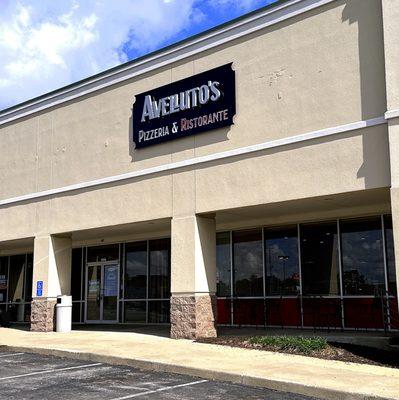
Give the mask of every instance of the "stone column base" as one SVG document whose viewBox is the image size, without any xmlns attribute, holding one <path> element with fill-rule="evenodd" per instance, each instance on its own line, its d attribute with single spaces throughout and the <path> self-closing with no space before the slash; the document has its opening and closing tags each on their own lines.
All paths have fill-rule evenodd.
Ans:
<svg viewBox="0 0 399 400">
<path fill-rule="evenodd" d="M 50 332 L 54 331 L 55 325 L 55 311 L 56 299 L 38 298 L 33 298 L 31 305 L 31 326 L 30 330 L 37 332 Z"/>
<path fill-rule="evenodd" d="M 170 317 L 171 321 L 171 338 L 178 339 L 194 339 L 214 337 L 217 337 L 216 326 L 216 295 L 193 295 L 191 296 L 172 296 L 171 299 Z"/>
</svg>

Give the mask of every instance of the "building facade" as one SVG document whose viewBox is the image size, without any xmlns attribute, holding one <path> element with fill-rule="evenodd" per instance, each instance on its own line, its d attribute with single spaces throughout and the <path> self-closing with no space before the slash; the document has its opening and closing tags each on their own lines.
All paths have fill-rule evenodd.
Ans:
<svg viewBox="0 0 399 400">
<path fill-rule="evenodd" d="M 243 325 L 341 329 L 399 329 L 397 290 L 399 231 L 399 3 L 395 0 L 283 0 L 199 35 L 100 74 L 0 112 L 0 307 L 14 321 L 29 322 L 33 331 L 52 331 L 56 298 L 63 293 L 73 295 L 73 318 L 75 323 L 133 323 L 170 324 L 172 338 L 214 337 L 217 325 Z"/>
</svg>

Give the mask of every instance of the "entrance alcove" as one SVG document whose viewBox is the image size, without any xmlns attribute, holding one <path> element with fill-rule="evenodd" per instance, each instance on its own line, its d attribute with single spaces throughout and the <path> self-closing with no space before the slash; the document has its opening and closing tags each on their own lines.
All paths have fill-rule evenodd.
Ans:
<svg viewBox="0 0 399 400">
<path fill-rule="evenodd" d="M 95 327 L 107 325 L 109 329 L 120 329 L 120 324 L 125 324 L 131 327 L 147 324 L 167 325 L 169 321 L 170 283 L 170 220 L 164 219 L 75 232 L 71 233 L 73 246 L 72 255 L 71 290 L 73 301 L 73 320 L 74 328 L 81 329 L 83 324 Z"/>
</svg>

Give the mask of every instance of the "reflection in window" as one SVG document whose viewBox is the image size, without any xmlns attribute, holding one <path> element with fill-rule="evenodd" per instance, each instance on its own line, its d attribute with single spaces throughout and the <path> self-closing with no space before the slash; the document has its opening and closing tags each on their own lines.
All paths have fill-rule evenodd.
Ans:
<svg viewBox="0 0 399 400">
<path fill-rule="evenodd" d="M 127 299 L 146 298 L 147 286 L 147 241 L 142 242 L 126 243 L 125 250 L 125 277 L 124 281 L 125 289 L 125 298 Z"/>
<path fill-rule="evenodd" d="M 233 233 L 234 270 L 234 287 L 236 296 L 250 297 L 259 296 L 263 296 L 263 273 L 262 250 L 262 229 L 256 229 L 254 230 L 238 231 Z"/>
<path fill-rule="evenodd" d="M 224 297 L 231 296 L 231 267 L 230 244 L 230 232 L 224 232 L 222 233 L 218 233 L 216 237 L 216 254 L 217 276 L 217 296 Z"/>
<path fill-rule="evenodd" d="M 127 323 L 146 323 L 146 301 L 134 301 L 132 302 L 125 302 L 124 305 L 124 322 Z"/>
<path fill-rule="evenodd" d="M 72 253 L 71 288 L 72 301 L 80 301 L 82 293 L 82 267 L 83 269 L 82 260 L 82 248 L 72 249 Z"/>
<path fill-rule="evenodd" d="M 25 275 L 25 301 L 27 302 L 31 302 L 32 300 L 32 295 L 33 275 L 33 254 L 29 253 L 31 254 L 27 254 L 27 259 Z"/>
<path fill-rule="evenodd" d="M 149 263 L 150 261 L 149 270 L 149 298 L 164 299 L 168 299 L 170 296 L 170 239 L 165 239 L 151 240 L 149 243 Z"/>
<path fill-rule="evenodd" d="M 339 270 L 337 244 L 337 227 L 335 222 L 327 222 L 329 223 L 301 225 L 301 247 L 302 267 L 303 289 L 303 294 L 308 295 L 339 295 Z"/>
<path fill-rule="evenodd" d="M 31 253 L 18 255 L 0 257 L 0 303 L 13 302 L 30 302 L 32 298 L 33 259 L 33 254 Z M 23 312 L 23 308 L 19 308 L 21 313 L 18 318 L 22 321 L 24 319 Z M 27 311 L 29 307 L 24 307 Z"/>
<path fill-rule="evenodd" d="M 149 301 L 148 304 L 148 322 L 151 323 L 169 323 L 170 321 L 170 302 L 168 301 Z"/>
<path fill-rule="evenodd" d="M 104 245 L 87 248 L 87 262 L 113 261 L 119 260 L 119 244 L 114 244 L 110 245 Z"/>
<path fill-rule="evenodd" d="M 72 323 L 80 323 L 81 321 L 81 303 L 79 302 L 74 302 L 72 305 Z"/>
<path fill-rule="evenodd" d="M 8 276 L 8 257 L 0 257 L 0 303 L 6 302 L 7 300 L 6 295 L 7 297 Z"/>
<path fill-rule="evenodd" d="M 378 216 L 376 218 L 365 220 L 353 220 L 341 221 L 340 229 L 341 231 L 341 244 L 344 293 L 346 295 L 372 295 L 377 294 L 379 288 L 385 290 L 384 267 L 381 221 L 381 220 Z"/>
<path fill-rule="evenodd" d="M 393 233 L 392 220 L 392 216 L 386 215 L 384 218 L 385 235 L 386 251 L 387 262 L 388 278 L 388 282 L 389 294 L 395 296 L 397 295 L 396 288 L 396 282 L 395 259 L 394 250 Z"/>
<path fill-rule="evenodd" d="M 24 291 L 24 280 L 25 258 L 25 254 L 22 255 L 10 256 L 10 267 L 9 272 L 10 276 L 9 279 L 9 283 L 8 302 L 19 302 L 23 301 Z"/>
<path fill-rule="evenodd" d="M 300 290 L 298 248 L 297 227 L 288 228 L 265 229 L 265 255 L 266 277 L 266 295 L 297 295 Z"/>
</svg>

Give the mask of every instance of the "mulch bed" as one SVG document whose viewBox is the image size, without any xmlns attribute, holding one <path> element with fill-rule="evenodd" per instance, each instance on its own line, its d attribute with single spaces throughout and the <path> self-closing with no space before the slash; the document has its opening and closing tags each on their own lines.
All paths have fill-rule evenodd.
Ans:
<svg viewBox="0 0 399 400">
<path fill-rule="evenodd" d="M 368 347 L 349 344 L 337 343 L 328 343 L 325 349 L 305 354 L 294 350 L 284 350 L 278 349 L 272 346 L 253 344 L 249 343 L 249 336 L 225 337 L 211 338 L 198 340 L 198 342 L 250 349 L 254 349 L 281 353 L 303 355 L 323 359 L 374 365 L 399 368 L 399 357 L 398 353 Z"/>
</svg>

